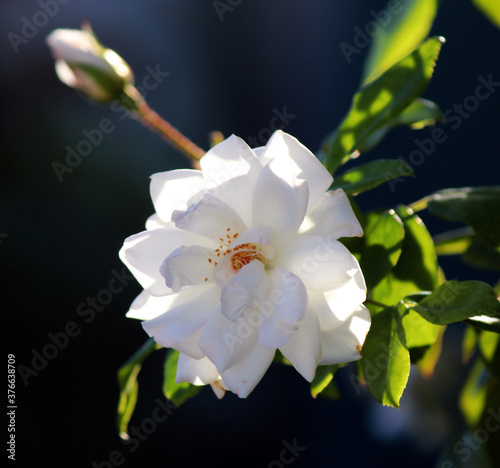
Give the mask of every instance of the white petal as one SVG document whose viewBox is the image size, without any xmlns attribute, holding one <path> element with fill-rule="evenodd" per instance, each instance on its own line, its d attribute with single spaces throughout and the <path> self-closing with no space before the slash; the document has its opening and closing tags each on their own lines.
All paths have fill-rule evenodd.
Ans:
<svg viewBox="0 0 500 468">
<path fill-rule="evenodd" d="M 150 190 L 152 199 L 156 212 L 163 221 L 167 222 L 171 220 L 173 210 L 185 210 L 191 204 L 200 200 L 205 186 L 205 182 L 201 171 L 184 169 L 182 170 L 175 170 L 153 174 L 151 178 Z"/>
<path fill-rule="evenodd" d="M 360 304 L 366 300 L 366 287 L 361 270 L 358 270 L 356 274 L 348 282 L 333 290 L 324 292 L 309 292 L 310 307 L 318 314 L 322 331 L 330 330 L 341 326 L 345 320 L 351 316 Z"/>
<path fill-rule="evenodd" d="M 176 345 L 196 332 L 205 325 L 212 316 L 220 312 L 220 291 L 215 285 L 207 286 L 194 287 L 181 292 L 182 302 L 180 301 L 165 313 L 153 319 L 143 322 L 142 325 L 149 336 L 153 337 L 157 343 L 164 347 L 171 347 L 176 349 Z M 196 345 L 193 349 L 193 353 L 200 354 Z"/>
<path fill-rule="evenodd" d="M 65 61 L 61 60 L 57 60 L 55 63 L 55 67 L 56 73 L 61 82 L 71 87 L 76 87 L 78 83 L 78 80 L 74 72 Z"/>
<path fill-rule="evenodd" d="M 174 211 L 172 215 L 172 220 L 179 229 L 201 235 L 215 242 L 219 242 L 224 243 L 233 236 L 238 234 L 246 230 L 246 226 L 236 211 L 224 202 L 209 194 L 205 194 L 200 202 L 193 204 L 185 211 Z"/>
<path fill-rule="evenodd" d="M 299 231 L 312 235 L 329 236 L 337 239 L 341 237 L 358 237 L 363 235 L 363 231 L 359 222 L 354 213 L 347 196 L 341 188 L 334 191 L 329 191 L 323 194 L 307 213 Z"/>
<path fill-rule="evenodd" d="M 187 382 L 196 385 L 204 385 L 209 384 L 218 379 L 219 374 L 213 363 L 208 358 L 204 357 L 200 359 L 194 359 L 180 352 L 179 356 L 175 381 L 176 383 Z"/>
<path fill-rule="evenodd" d="M 153 296 L 144 289 L 136 298 L 131 305 L 129 310 L 126 315 L 127 317 L 142 320 L 149 320 L 159 316 L 168 311 L 179 299 L 180 294 L 174 294 L 163 296 Z"/>
<path fill-rule="evenodd" d="M 300 321 L 304 318 L 308 308 L 308 295 L 305 287 L 298 277 L 287 271 L 277 267 L 271 272 L 271 284 L 266 299 L 259 305 L 259 311 L 265 318 L 258 332 L 258 339 L 259 345 L 271 349 L 276 349 L 285 344 L 293 333 L 298 330 Z"/>
<path fill-rule="evenodd" d="M 175 349 L 180 352 L 186 354 L 186 355 L 195 359 L 200 359 L 205 356 L 205 353 L 200 349 L 199 345 L 199 341 L 202 331 L 202 327 L 200 329 L 175 344 Z"/>
<path fill-rule="evenodd" d="M 258 226 L 269 226 L 275 235 L 274 244 L 277 248 L 284 245 L 292 239 L 295 235 L 304 218 L 306 211 L 308 199 L 308 187 L 306 182 L 295 178 L 292 186 L 273 172 L 268 164 L 260 171 L 253 195 L 253 225 Z"/>
<path fill-rule="evenodd" d="M 108 73 L 113 71 L 110 65 L 100 56 L 102 49 L 88 32 L 79 30 L 57 29 L 47 36 L 46 41 L 51 50 L 53 57 L 58 60 L 63 60 L 70 63 L 93 66 L 103 71 Z"/>
<path fill-rule="evenodd" d="M 359 269 L 359 263 L 346 247 L 336 240 L 326 237 L 302 235 L 290 243 L 279 255 L 274 261 L 279 266 L 297 275 L 304 283 L 308 290 L 328 291 L 343 285 L 353 277 Z"/>
<path fill-rule="evenodd" d="M 167 223 L 162 221 L 160 217 L 156 214 L 156 213 L 152 215 L 147 219 L 145 227 L 146 227 L 146 230 L 150 230 L 168 227 L 169 224 L 174 224 L 172 223 Z"/>
<path fill-rule="evenodd" d="M 308 311 L 304 318 L 299 324 L 298 330 L 292 334 L 288 341 L 284 345 L 279 348 L 285 358 L 289 360 L 298 372 L 307 380 L 311 382 L 315 375 L 316 369 L 321 357 L 321 346 L 319 320 L 314 312 Z"/>
<path fill-rule="evenodd" d="M 213 282 L 213 275 L 214 265 L 212 259 L 214 255 L 213 249 L 199 246 L 182 246 L 177 249 L 168 256 L 160 267 L 160 272 L 164 277 L 167 285 L 174 293 L 180 291 L 184 286 L 199 285 L 208 282 Z"/>
<path fill-rule="evenodd" d="M 231 367 L 246 357 L 257 341 L 256 327 L 252 326 L 242 317 L 235 323 L 227 318 L 220 312 L 214 314 L 205 326 L 199 341 L 200 348 L 215 365 L 220 373 Z"/>
<path fill-rule="evenodd" d="M 201 158 L 200 163 L 206 183 L 211 187 L 220 185 L 233 178 L 247 174 L 252 170 L 262 167 L 257 158 L 251 149 L 241 138 L 232 135 L 212 148 Z"/>
<path fill-rule="evenodd" d="M 330 364 L 345 363 L 357 360 L 361 358 L 361 349 L 371 324 L 370 314 L 366 306 L 360 305 L 355 312 L 342 326 L 333 330 L 321 333 L 322 355 L 321 364 Z"/>
<path fill-rule="evenodd" d="M 248 355 L 244 359 L 221 374 L 225 383 L 232 392 L 237 394 L 241 398 L 246 398 L 260 381 L 271 364 L 275 354 L 275 350 L 270 350 L 256 345 Z"/>
<path fill-rule="evenodd" d="M 265 270 L 263 263 L 258 260 L 254 260 L 248 264 L 243 266 L 229 282 L 222 288 L 221 301 L 221 310 L 224 316 L 235 323 L 247 309 L 255 308 L 257 304 L 261 303 L 265 296 L 269 287 L 270 279 Z"/>
<path fill-rule="evenodd" d="M 177 229 L 175 226 L 170 225 L 169 227 L 146 231 L 133 235 L 126 239 L 122 248 L 119 253 L 120 258 L 125 264 L 144 288 L 153 295 L 158 296 L 164 295 L 172 293 L 171 289 L 166 286 L 164 277 L 160 274 L 160 267 L 167 256 L 181 245 L 199 245 L 214 248 L 215 244 L 203 237 Z"/>
<path fill-rule="evenodd" d="M 271 166 L 274 172 L 287 181 L 291 175 L 297 178 L 302 179 L 307 181 L 309 188 L 309 206 L 312 206 L 321 195 L 329 188 L 333 181 L 333 178 L 316 157 L 303 145 L 296 139 L 290 135 L 279 130 L 273 134 L 265 147 L 264 151 L 260 156 L 263 162 L 271 161 Z"/>
</svg>

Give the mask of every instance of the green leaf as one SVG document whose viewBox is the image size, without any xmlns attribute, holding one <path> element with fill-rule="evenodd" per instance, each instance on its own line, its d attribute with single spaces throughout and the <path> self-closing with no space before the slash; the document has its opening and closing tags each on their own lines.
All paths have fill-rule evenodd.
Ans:
<svg viewBox="0 0 500 468">
<path fill-rule="evenodd" d="M 134 353 L 128 361 L 121 366 L 118 372 L 118 381 L 120 392 L 117 415 L 117 427 L 121 438 L 128 438 L 127 430 L 129 422 L 136 405 L 138 390 L 137 376 L 141 368 L 142 363 L 146 358 L 155 349 L 156 344 L 151 337 Z"/>
<path fill-rule="evenodd" d="M 436 122 L 445 120 L 438 105 L 431 101 L 420 98 L 418 98 L 409 105 L 402 113 L 378 130 L 371 134 L 369 138 L 359 147 L 359 152 L 364 153 L 370 150 L 379 144 L 389 131 L 398 126 L 409 126 L 412 130 L 421 129 L 429 125 L 434 125 Z"/>
<path fill-rule="evenodd" d="M 429 322 L 440 325 L 444 325 L 464 320 L 472 317 L 484 315 L 489 316 L 495 316 L 500 315 L 500 305 L 492 288 L 488 284 L 478 281 L 447 281 L 436 289 L 433 293 L 426 297 L 418 304 L 412 308 Z"/>
<path fill-rule="evenodd" d="M 383 159 L 379 160 L 375 160 L 352 169 L 336 177 L 331 188 L 340 188 L 350 195 L 355 195 L 372 189 L 390 180 L 400 177 L 414 176 L 414 171 L 407 163 L 401 160 L 394 160 Z"/>
<path fill-rule="evenodd" d="M 429 34 L 431 28 L 437 12 L 438 0 L 412 0 L 404 2 L 390 2 L 386 11 L 388 15 L 387 26 L 381 28 L 380 33 L 373 38 L 366 62 L 363 74 L 363 85 L 371 82 L 392 66 L 414 51 Z M 389 9 L 390 4 L 394 5 L 394 9 Z"/>
<path fill-rule="evenodd" d="M 373 317 L 371 327 L 363 346 L 361 363 L 364 377 L 369 390 L 376 400 L 385 405 L 392 406 L 399 408 L 399 402 L 408 380 L 410 369 L 410 357 L 400 316 L 395 307 L 388 307 Z"/>
<path fill-rule="evenodd" d="M 396 64 L 374 81 L 364 87 L 354 95 L 351 107 L 347 115 L 335 133 L 326 139 L 323 150 L 326 155 L 325 166 L 333 174 L 338 167 L 346 162 L 355 154 L 359 154 L 359 150 L 371 136 L 375 132 L 390 122 L 402 112 L 425 91 L 432 76 L 435 64 L 444 40 L 443 38 L 430 38 L 421 45 L 418 49 Z"/>
<path fill-rule="evenodd" d="M 405 332 L 407 343 L 409 349 L 413 348 L 429 346 L 435 343 L 439 335 L 440 327 L 425 320 L 417 313 L 409 309 L 403 316 L 402 321 Z"/>
<path fill-rule="evenodd" d="M 400 257 L 405 233 L 402 221 L 397 215 L 393 209 L 379 215 L 374 214 L 369 217 L 367 226 L 364 230 L 364 237 L 365 241 L 361 254 L 361 259 L 360 263 L 368 289 L 372 289 L 376 285 L 393 269 Z"/>
<path fill-rule="evenodd" d="M 500 245 L 500 186 L 494 186 L 490 187 L 469 187 L 441 190 L 427 197 L 427 208 L 434 214 L 448 220 L 462 222 L 472 227 L 477 234 L 485 239 L 494 246 Z"/>
<path fill-rule="evenodd" d="M 311 394 L 314 399 L 325 390 L 332 382 L 334 374 L 338 368 L 338 365 L 329 365 L 325 366 L 318 366 L 315 376 L 311 384 Z M 324 396 L 329 396 L 328 394 Z"/>
<path fill-rule="evenodd" d="M 433 237 L 436 253 L 438 256 L 442 256 L 463 254 L 471 244 L 475 233 L 468 227 L 442 233 Z"/>
<path fill-rule="evenodd" d="M 401 255 L 394 269 L 370 291 L 369 298 L 387 305 L 396 305 L 402 299 L 416 292 L 434 290 L 438 283 L 438 266 L 433 241 L 423 222 L 409 207 L 401 206 L 396 208 L 396 213 L 403 222 L 405 233 Z M 375 306 L 368 305 L 373 314 L 378 310 Z"/>
<path fill-rule="evenodd" d="M 170 349 L 167 355 L 164 367 L 164 375 L 163 392 L 167 399 L 176 405 L 180 405 L 197 394 L 201 390 L 202 386 L 196 386 L 186 382 L 178 383 L 175 382 L 179 352 L 175 350 Z"/>
<path fill-rule="evenodd" d="M 472 0 L 476 7 L 484 13 L 489 19 L 493 24 L 500 28 L 500 3 L 496 0 Z"/>
</svg>

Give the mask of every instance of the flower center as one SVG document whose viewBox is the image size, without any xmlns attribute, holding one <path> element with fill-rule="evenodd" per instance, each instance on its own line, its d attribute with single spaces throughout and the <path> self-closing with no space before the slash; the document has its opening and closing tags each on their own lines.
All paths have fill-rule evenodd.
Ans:
<svg viewBox="0 0 500 468">
<path fill-rule="evenodd" d="M 232 247 L 231 244 L 238 238 L 239 233 L 232 234 L 230 228 L 226 228 L 226 238 L 219 238 L 220 243 L 219 248 L 215 250 L 215 256 L 207 261 L 215 266 L 216 266 L 221 259 L 229 255 L 233 270 L 237 272 L 244 266 L 250 263 L 254 260 L 260 260 L 265 266 L 267 263 L 267 259 L 257 244 L 253 243 L 245 243 Z"/>
<path fill-rule="evenodd" d="M 236 253 L 233 254 L 231 258 L 232 266 L 235 271 L 239 271 L 243 266 L 248 264 L 254 260 L 260 260 L 264 265 L 268 262 L 265 257 L 257 248 L 254 244 L 250 244 L 242 244 L 236 247 L 235 246 Z"/>
</svg>

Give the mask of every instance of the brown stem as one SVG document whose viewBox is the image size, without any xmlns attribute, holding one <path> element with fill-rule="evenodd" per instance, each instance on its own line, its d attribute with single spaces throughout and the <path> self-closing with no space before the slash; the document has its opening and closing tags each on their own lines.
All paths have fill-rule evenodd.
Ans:
<svg viewBox="0 0 500 468">
<path fill-rule="evenodd" d="M 191 161 L 194 167 L 199 166 L 199 161 L 206 152 L 190 140 L 176 129 L 153 110 L 148 105 L 145 100 L 141 98 L 136 100 L 137 110 L 133 114 L 140 122 L 154 132 L 159 133 L 172 147 L 188 157 Z"/>
</svg>

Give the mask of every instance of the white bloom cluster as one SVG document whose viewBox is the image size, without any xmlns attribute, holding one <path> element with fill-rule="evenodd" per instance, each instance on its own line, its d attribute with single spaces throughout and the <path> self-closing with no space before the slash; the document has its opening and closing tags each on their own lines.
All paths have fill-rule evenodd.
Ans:
<svg viewBox="0 0 500 468">
<path fill-rule="evenodd" d="M 352 210 L 348 198 L 342 190 L 328 191 L 333 178 L 310 151 L 290 135 L 277 130 L 264 148 L 251 149 L 240 137 L 232 136 L 210 150 L 201 160 L 201 170 L 176 170 L 155 174 L 151 178 L 151 194 L 156 213 L 147 221 L 146 230 L 125 240 L 120 257 L 144 288 L 126 316 L 143 320 L 143 328 L 159 345 L 180 351 L 176 382 L 186 381 L 198 385 L 212 384 L 214 390 L 228 389 L 242 397 L 248 396 L 266 372 L 278 349 L 306 380 L 312 381 L 318 365 L 350 362 L 360 358 L 360 351 L 370 325 L 370 314 L 362 304 L 366 298 L 366 286 L 357 260 L 337 238 L 363 235 L 362 229 Z"/>
</svg>

